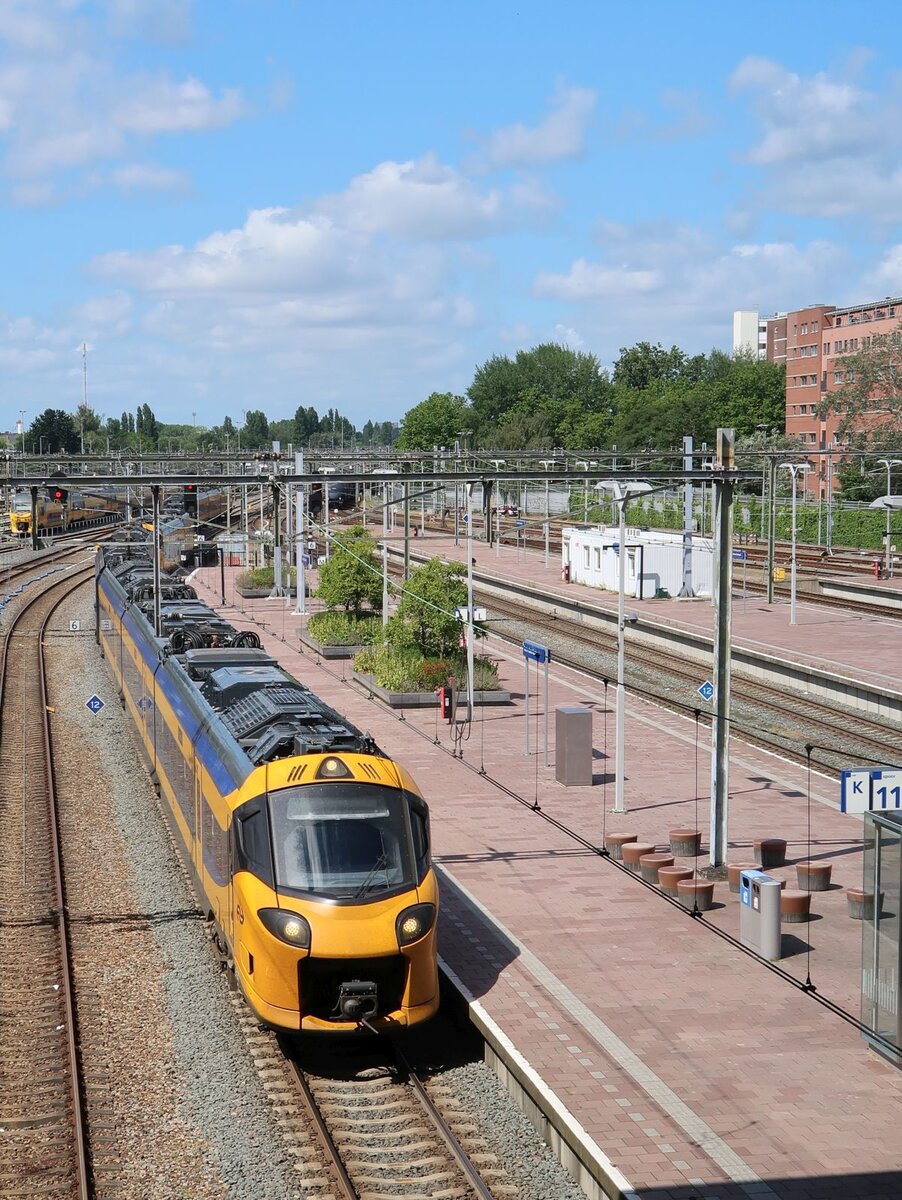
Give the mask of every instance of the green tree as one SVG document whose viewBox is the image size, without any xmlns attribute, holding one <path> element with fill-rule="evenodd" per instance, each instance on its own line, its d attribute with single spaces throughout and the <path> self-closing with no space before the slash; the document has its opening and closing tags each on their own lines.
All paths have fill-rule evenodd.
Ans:
<svg viewBox="0 0 902 1200">
<path fill-rule="evenodd" d="M 268 420 L 262 410 L 247 410 L 245 424 L 241 432 L 242 444 L 249 448 L 265 448 L 270 440 Z"/>
<path fill-rule="evenodd" d="M 756 359 L 749 356 L 737 355 L 731 362 L 728 370 L 714 379 L 710 385 L 710 423 L 715 427 L 735 428 L 737 438 L 749 437 L 761 424 L 776 430 L 785 425 L 785 365 Z"/>
<path fill-rule="evenodd" d="M 474 414 L 464 397 L 448 393 L 433 392 L 429 397 L 412 408 L 402 418 L 400 431 L 396 444 L 399 449 L 429 451 L 435 446 L 452 446 L 459 430 L 466 428 L 474 430 Z"/>
<path fill-rule="evenodd" d="M 331 539 L 329 560 L 319 568 L 319 585 L 315 594 L 330 608 L 341 608 L 353 612 L 355 619 L 359 619 L 364 603 L 374 608 L 382 601 L 382 570 L 377 561 L 375 540 L 359 525 L 351 527 Z"/>
<path fill-rule="evenodd" d="M 855 353 L 844 355 L 838 360 L 846 377 L 845 381 L 837 390 L 827 393 L 818 410 L 822 418 L 834 412 L 839 419 L 837 433 L 842 438 L 864 429 L 891 433 L 897 440 L 902 433 L 902 321 L 891 333 L 871 337 L 869 345 Z"/>
<path fill-rule="evenodd" d="M 482 442 L 497 443 L 498 434 L 508 441 L 511 429 L 523 428 L 528 435 L 528 444 L 547 444 L 558 441 L 560 433 L 576 415 L 607 411 L 610 406 L 611 384 L 595 356 L 554 343 L 545 343 L 527 351 L 519 351 L 513 361 L 504 356 L 495 356 L 479 368 L 467 393 L 476 416 Z"/>
<path fill-rule="evenodd" d="M 687 360 L 683 351 L 675 345 L 666 351 L 660 343 L 653 345 L 645 340 L 629 348 L 622 347 L 613 372 L 613 382 L 635 391 L 642 391 L 658 380 L 677 380 L 681 375 Z"/>
<path fill-rule="evenodd" d="M 36 418 L 26 433 L 25 438 L 26 448 L 33 448 L 36 453 L 42 451 L 53 453 L 77 453 L 80 448 L 80 439 L 70 415 L 63 410 L 48 409 Z"/>
<path fill-rule="evenodd" d="M 458 651 L 461 626 L 455 615 L 455 608 L 467 604 L 467 592 L 464 565 L 432 558 L 414 571 L 406 582 L 398 608 L 389 621 L 386 631 L 386 642 L 397 648 L 416 647 L 425 657 L 445 657 Z"/>
</svg>

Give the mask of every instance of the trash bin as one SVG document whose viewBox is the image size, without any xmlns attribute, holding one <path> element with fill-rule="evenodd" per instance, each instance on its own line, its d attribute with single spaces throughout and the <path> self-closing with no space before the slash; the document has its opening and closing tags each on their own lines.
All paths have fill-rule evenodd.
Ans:
<svg viewBox="0 0 902 1200">
<path fill-rule="evenodd" d="M 740 872 L 740 940 L 742 944 L 770 961 L 777 961 L 782 957 L 781 940 L 781 882 L 759 870 L 749 869 Z"/>
</svg>

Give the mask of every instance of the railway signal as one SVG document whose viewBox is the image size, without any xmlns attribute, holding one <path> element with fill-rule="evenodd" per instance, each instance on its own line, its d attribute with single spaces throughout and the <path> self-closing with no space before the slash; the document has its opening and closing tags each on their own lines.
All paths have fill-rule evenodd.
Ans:
<svg viewBox="0 0 902 1200">
<path fill-rule="evenodd" d="M 56 486 L 51 489 L 50 494 L 52 500 L 61 504 L 64 508 L 68 503 L 68 492 L 66 489 Z"/>
</svg>

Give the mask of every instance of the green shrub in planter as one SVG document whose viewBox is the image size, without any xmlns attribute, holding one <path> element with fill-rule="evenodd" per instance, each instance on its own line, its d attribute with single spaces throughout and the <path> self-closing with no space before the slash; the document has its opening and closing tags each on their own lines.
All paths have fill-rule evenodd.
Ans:
<svg viewBox="0 0 902 1200">
<path fill-rule="evenodd" d="M 275 576 L 273 567 L 263 567 L 261 568 L 254 568 L 240 572 L 236 577 L 236 587 L 248 590 L 274 587 Z M 289 576 L 289 586 L 296 587 L 296 570 L 292 567 L 288 572 L 283 566 L 283 579 Z"/>
<path fill-rule="evenodd" d="M 322 645 L 340 646 L 369 645 L 381 640 L 383 626 L 381 616 L 371 615 L 356 619 L 349 612 L 328 610 L 311 616 L 308 625 L 308 634 Z"/>
<path fill-rule="evenodd" d="M 379 686 L 397 692 L 425 692 L 434 691 L 445 683 L 450 674 L 456 677 L 461 688 L 466 686 L 466 656 L 457 656 L 446 658 L 425 658 L 413 648 L 393 649 L 385 644 L 362 649 L 354 659 L 354 670 L 371 675 Z M 489 659 L 477 657 L 474 662 L 474 691 L 494 691 L 500 689 L 496 665 Z"/>
</svg>

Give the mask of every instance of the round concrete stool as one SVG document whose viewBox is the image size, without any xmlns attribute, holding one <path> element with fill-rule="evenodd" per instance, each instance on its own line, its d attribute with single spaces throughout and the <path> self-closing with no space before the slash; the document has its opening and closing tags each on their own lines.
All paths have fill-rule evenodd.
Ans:
<svg viewBox="0 0 902 1200">
<path fill-rule="evenodd" d="M 673 855 L 666 852 L 653 852 L 642 856 L 639 861 L 640 872 L 643 879 L 650 883 L 657 885 L 659 881 L 659 868 L 673 866 L 674 860 Z"/>
<path fill-rule="evenodd" d="M 638 874 L 640 869 L 639 864 L 639 860 L 643 855 L 650 854 L 656 851 L 656 846 L 653 844 L 635 841 L 630 843 L 624 843 L 622 847 L 622 860 L 625 866 L 633 872 Z"/>
<path fill-rule="evenodd" d="M 766 869 L 785 865 L 785 859 L 787 843 L 784 839 L 770 838 L 763 838 L 754 840 L 754 856 L 761 869 Z"/>
<path fill-rule="evenodd" d="M 736 893 L 740 892 L 740 872 L 746 870 L 755 870 L 759 869 L 758 864 L 749 862 L 727 863 L 727 875 L 729 888 L 729 892 Z"/>
<path fill-rule="evenodd" d="M 698 857 L 701 852 L 701 831 L 693 829 L 672 829 L 669 834 L 671 852 L 676 856 L 689 857 Z"/>
<path fill-rule="evenodd" d="M 875 913 L 875 898 L 873 893 L 866 892 L 861 889 L 849 888 L 846 893 L 848 904 L 848 914 L 852 919 L 861 920 L 873 920 Z M 882 909 L 883 893 L 880 893 L 880 905 Z"/>
<path fill-rule="evenodd" d="M 798 885 L 800 889 L 814 892 L 828 890 L 831 878 L 832 868 L 832 863 L 800 862 L 796 864 Z"/>
<path fill-rule="evenodd" d="M 611 858 L 618 861 L 622 861 L 622 848 L 624 844 L 634 842 L 638 840 L 638 835 L 634 834 L 620 833 L 606 833 L 604 840 L 604 846 L 609 852 Z"/>
<path fill-rule="evenodd" d="M 677 892 L 680 903 L 688 910 L 708 911 L 713 907 L 714 881 L 686 879 L 677 883 Z"/>
<path fill-rule="evenodd" d="M 682 866 L 661 866 L 658 870 L 658 881 L 661 891 L 674 898 L 678 897 L 677 884 L 682 880 L 691 878 L 693 872 L 691 868 Z"/>
<path fill-rule="evenodd" d="M 786 923 L 801 923 L 807 921 L 809 917 L 811 896 L 810 892 L 793 889 L 784 889 L 781 894 L 780 902 L 781 918 Z"/>
</svg>

